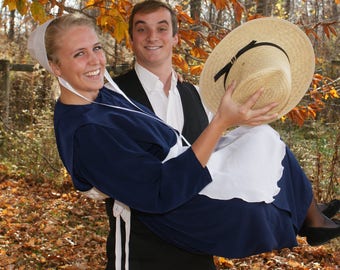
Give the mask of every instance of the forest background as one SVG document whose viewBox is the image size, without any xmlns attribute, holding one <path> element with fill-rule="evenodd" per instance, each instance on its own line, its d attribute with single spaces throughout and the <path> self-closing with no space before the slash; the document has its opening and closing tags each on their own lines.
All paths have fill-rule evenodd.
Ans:
<svg viewBox="0 0 340 270">
<path fill-rule="evenodd" d="M 109 69 L 112 75 L 118 75 L 133 66 L 133 59 L 126 24 L 134 1 L 120 0 L 91 0 L 87 1 L 65 0 L 0 0 L 0 46 L 0 243 L 0 268 L 11 269 L 104 269 L 105 259 L 105 240 L 108 228 L 103 202 L 90 201 L 74 191 L 70 178 L 61 163 L 56 149 L 53 128 L 53 107 L 58 94 L 56 80 L 29 57 L 26 47 L 28 36 L 36 26 L 50 18 L 67 13 L 79 11 L 93 18 L 102 31 L 101 37 L 108 59 Z M 318 201 L 323 202 L 339 197 L 340 169 L 339 155 L 340 135 L 340 75 L 339 0 L 282 0 L 278 1 L 266 0 L 259 1 L 239 0 L 190 0 L 180 1 L 168 1 L 178 12 L 180 43 L 174 50 L 173 64 L 176 69 L 187 80 L 197 84 L 200 73 L 209 54 L 222 38 L 239 25 L 249 20 L 269 16 L 279 17 L 297 24 L 310 38 L 316 54 L 316 66 L 314 78 L 306 95 L 297 107 L 273 125 L 296 155 L 312 183 Z M 293 249 L 263 254 L 240 260 L 230 260 L 226 258 L 215 258 L 218 269 L 335 269 L 340 264 L 339 241 L 335 240 L 328 245 L 318 248 L 310 248 L 303 239 L 299 239 L 300 247 Z"/>
</svg>

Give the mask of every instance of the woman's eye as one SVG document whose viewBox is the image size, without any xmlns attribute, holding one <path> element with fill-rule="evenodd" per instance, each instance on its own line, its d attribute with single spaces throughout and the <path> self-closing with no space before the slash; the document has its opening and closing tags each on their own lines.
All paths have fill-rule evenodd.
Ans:
<svg viewBox="0 0 340 270">
<path fill-rule="evenodd" d="M 74 57 L 78 57 L 84 55 L 84 53 L 83 52 L 79 52 L 75 54 Z"/>
</svg>

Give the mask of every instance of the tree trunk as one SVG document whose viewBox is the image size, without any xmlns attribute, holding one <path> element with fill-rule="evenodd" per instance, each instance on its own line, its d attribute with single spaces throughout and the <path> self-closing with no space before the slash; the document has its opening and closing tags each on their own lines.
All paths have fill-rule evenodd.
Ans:
<svg viewBox="0 0 340 270">
<path fill-rule="evenodd" d="M 338 11 L 338 5 L 334 2 L 336 1 L 332 1 L 332 16 L 333 14 L 332 18 L 337 21 L 339 21 L 340 19 L 340 15 Z"/>
<path fill-rule="evenodd" d="M 14 40 L 15 26 L 15 10 L 11 10 L 13 11 L 10 11 L 10 27 L 8 33 L 8 38 L 11 42 L 12 41 Z"/>
<path fill-rule="evenodd" d="M 268 16 L 272 15 L 273 7 L 274 3 L 273 2 L 275 1 L 269 0 L 259 0 L 257 6 L 257 13 L 262 15 L 264 16 Z"/>
<path fill-rule="evenodd" d="M 290 1 L 291 0 L 288 0 L 284 1 L 284 3 L 283 8 L 285 12 L 284 19 L 286 19 L 290 18 L 291 13 L 292 15 L 291 10 L 293 9 L 294 5 L 294 0 Z"/>
<path fill-rule="evenodd" d="M 201 1 L 199 0 L 190 0 L 190 16 L 194 19 L 198 19 L 200 18 L 201 10 Z"/>
</svg>

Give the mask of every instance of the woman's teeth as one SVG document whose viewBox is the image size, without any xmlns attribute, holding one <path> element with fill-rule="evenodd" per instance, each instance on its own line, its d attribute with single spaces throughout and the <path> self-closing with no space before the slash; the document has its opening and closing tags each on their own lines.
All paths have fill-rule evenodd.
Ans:
<svg viewBox="0 0 340 270">
<path fill-rule="evenodd" d="M 100 72 L 99 68 L 98 70 L 86 73 L 87 76 L 95 76 L 99 74 Z"/>
</svg>

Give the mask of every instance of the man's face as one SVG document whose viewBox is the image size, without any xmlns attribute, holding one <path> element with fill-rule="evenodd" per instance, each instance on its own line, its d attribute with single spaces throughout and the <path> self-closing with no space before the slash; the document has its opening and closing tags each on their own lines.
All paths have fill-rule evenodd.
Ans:
<svg viewBox="0 0 340 270">
<path fill-rule="evenodd" d="M 146 68 L 156 67 L 165 63 L 172 64 L 172 50 L 178 41 L 178 35 L 173 36 L 173 31 L 170 12 L 164 8 L 160 8 L 152 13 L 136 13 L 133 22 L 133 30 L 132 32 L 133 36 L 132 47 L 138 63 Z"/>
</svg>

